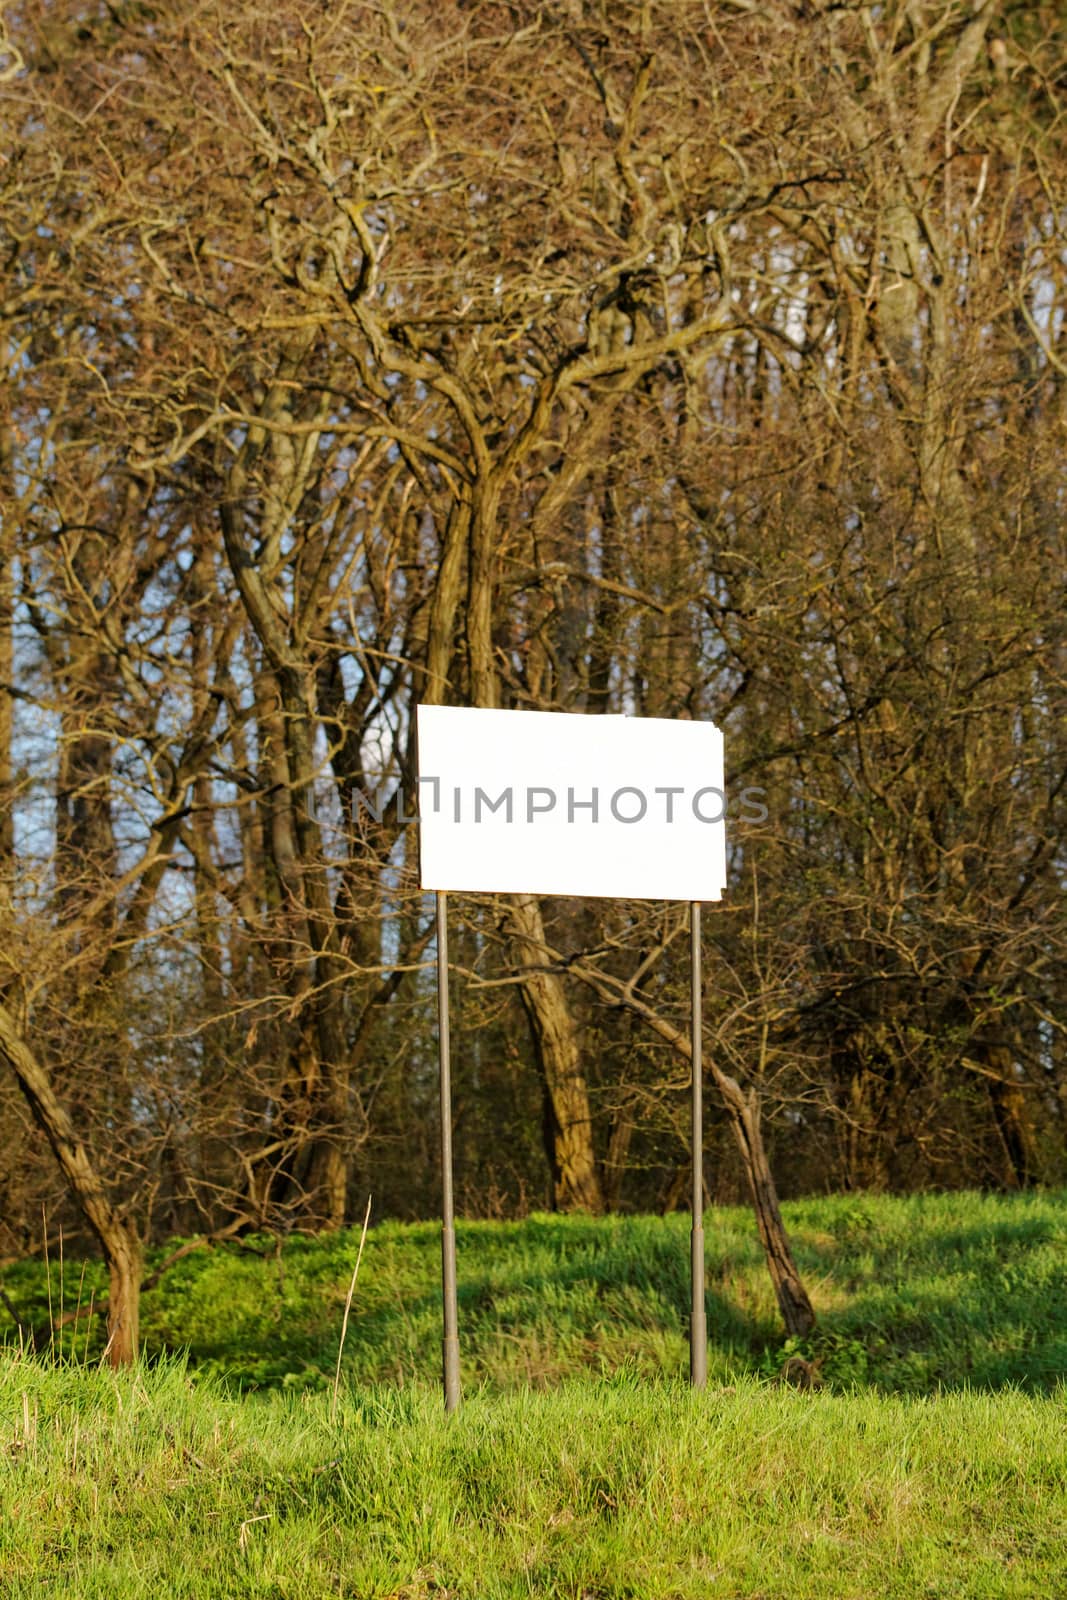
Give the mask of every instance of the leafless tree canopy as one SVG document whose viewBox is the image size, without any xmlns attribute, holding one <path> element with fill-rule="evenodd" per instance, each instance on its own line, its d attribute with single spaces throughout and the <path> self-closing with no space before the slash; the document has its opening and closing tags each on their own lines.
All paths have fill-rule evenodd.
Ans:
<svg viewBox="0 0 1067 1600">
<path fill-rule="evenodd" d="M 108 1253 L 117 1305 L 145 1238 L 176 1232 L 340 1224 L 370 1189 L 393 1214 L 427 1214 L 437 1193 L 431 925 L 398 795 L 413 796 L 413 707 L 418 701 L 715 719 L 728 738 L 731 892 L 706 920 L 711 1197 L 752 1192 L 771 1258 L 779 1189 L 1020 1185 L 1064 1179 L 1064 443 L 1067 391 L 1067 23 L 1046 0 L 892 0 L 880 6 L 738 0 L 278 0 L 8 0 L 0 36 L 0 296 L 5 386 L 0 429 L 0 922 L 0 1125 L 11 1157 L 0 1180 L 0 1250 L 27 1249 L 67 1182 Z M 680 907 L 517 899 L 456 901 L 457 1179 L 468 1212 L 677 1205 L 685 1156 L 685 941 Z"/>
</svg>

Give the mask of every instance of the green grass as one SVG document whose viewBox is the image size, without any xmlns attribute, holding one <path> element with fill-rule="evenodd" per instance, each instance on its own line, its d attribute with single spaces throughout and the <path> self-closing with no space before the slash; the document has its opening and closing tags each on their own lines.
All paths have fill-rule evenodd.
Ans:
<svg viewBox="0 0 1067 1600">
<path fill-rule="evenodd" d="M 784 1208 L 799 1261 L 820 1317 L 820 1332 L 801 1352 L 818 1358 L 829 1386 L 921 1394 L 952 1387 L 991 1389 L 1009 1385 L 1046 1393 L 1067 1374 L 1067 1194 L 1046 1193 L 1007 1197 L 960 1194 L 899 1199 L 842 1197 L 799 1201 Z M 687 1371 L 688 1218 L 674 1216 L 603 1219 L 539 1215 L 518 1223 L 460 1223 L 457 1243 L 464 1381 L 502 1390 L 624 1370 L 647 1376 L 679 1377 Z M 332 1381 L 342 1309 L 358 1242 L 358 1229 L 331 1238 L 254 1241 L 261 1253 L 231 1245 L 188 1255 L 143 1299 L 143 1331 L 148 1354 L 187 1350 L 192 1366 L 241 1388 L 325 1386 Z M 345 1374 L 355 1385 L 408 1384 L 437 1378 L 440 1346 L 439 1231 L 434 1224 L 384 1224 L 368 1236 L 346 1345 Z M 706 1218 L 710 1377 L 719 1382 L 778 1370 L 787 1351 L 750 1213 L 740 1208 L 711 1211 Z M 1 1283 L 26 1321 L 47 1324 L 49 1304 L 44 1267 L 38 1262 L 8 1269 Z M 50 1276 L 53 1313 L 103 1291 L 100 1270 L 67 1260 L 61 1289 L 54 1243 Z M 85 1348 L 85 1325 L 60 1336 L 64 1352 Z M 99 1328 L 90 1332 L 89 1349 L 99 1348 Z"/>
<path fill-rule="evenodd" d="M 80 1359 L 98 1330 L 65 1330 L 50 1358 L 0 1352 L 0 1594 L 7 1600 L 254 1599 L 499 1600 L 541 1595 L 566 1600 L 854 1600 L 1035 1600 L 1067 1595 L 1067 1205 L 1062 1194 L 808 1201 L 786 1207 L 788 1222 L 822 1322 L 806 1353 L 821 1361 L 826 1387 L 801 1394 L 772 1382 L 785 1350 L 749 1214 L 719 1210 L 707 1216 L 711 1386 L 700 1396 L 686 1389 L 687 1218 L 556 1219 L 460 1227 L 459 1262 L 465 1405 L 445 1418 L 439 1392 L 438 1232 L 434 1226 L 382 1225 L 368 1238 L 349 1329 L 336 1422 L 329 1392 L 358 1234 L 190 1254 L 143 1301 L 147 1363 L 120 1376 Z M 10 1301 L 32 1322 L 55 1315 L 100 1289 L 98 1268 L 23 1263 L 2 1276 Z"/>
<path fill-rule="evenodd" d="M 1067 1593 L 1067 1396 L 953 1393 L 940 1399 L 797 1393 L 747 1381 L 695 1397 L 681 1385 L 627 1378 L 473 1397 L 449 1420 L 430 1389 L 346 1391 L 335 1427 L 323 1393 L 238 1398 L 210 1378 L 191 1383 L 179 1361 L 120 1376 L 8 1358 L 0 1374 L 0 1589 L 9 1600 L 105 1600 L 146 1595 L 202 1600 L 314 1600 L 328 1596 L 470 1600 L 742 1597 L 767 1600 L 1053 1597 Z"/>
</svg>

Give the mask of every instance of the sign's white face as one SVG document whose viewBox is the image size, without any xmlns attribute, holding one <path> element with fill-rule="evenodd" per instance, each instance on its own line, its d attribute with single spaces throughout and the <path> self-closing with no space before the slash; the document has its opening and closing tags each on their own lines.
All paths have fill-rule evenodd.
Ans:
<svg viewBox="0 0 1067 1600">
<path fill-rule="evenodd" d="M 720 899 L 725 886 L 725 808 L 723 736 L 713 724 L 623 717 L 419 706 L 417 710 L 421 883 L 426 889 L 709 901 Z"/>
</svg>

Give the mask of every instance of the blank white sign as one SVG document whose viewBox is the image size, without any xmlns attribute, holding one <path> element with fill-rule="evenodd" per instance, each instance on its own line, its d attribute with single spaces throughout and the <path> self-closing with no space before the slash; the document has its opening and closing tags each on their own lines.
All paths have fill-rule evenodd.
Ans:
<svg viewBox="0 0 1067 1600">
<path fill-rule="evenodd" d="M 725 887 L 725 812 L 723 734 L 712 724 L 649 718 L 418 706 L 417 715 L 421 883 L 425 889 L 708 901 L 720 899 Z"/>
</svg>

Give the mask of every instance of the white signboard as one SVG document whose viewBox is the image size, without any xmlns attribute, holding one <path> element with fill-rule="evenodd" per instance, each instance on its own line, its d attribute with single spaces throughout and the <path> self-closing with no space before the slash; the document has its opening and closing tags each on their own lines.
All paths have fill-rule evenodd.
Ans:
<svg viewBox="0 0 1067 1600">
<path fill-rule="evenodd" d="M 709 901 L 720 899 L 725 886 L 725 809 L 723 736 L 713 724 L 662 719 L 419 706 L 417 710 L 421 883 L 426 889 Z"/>
</svg>

